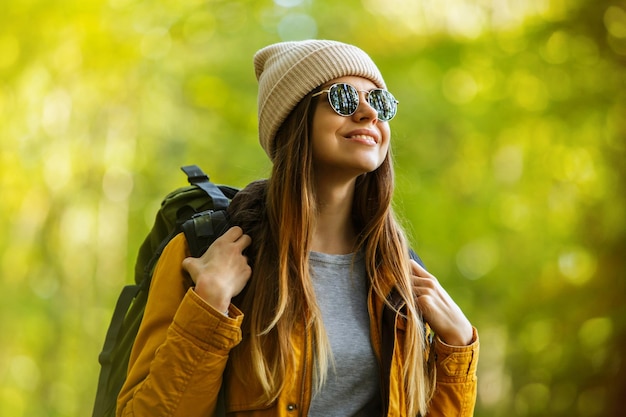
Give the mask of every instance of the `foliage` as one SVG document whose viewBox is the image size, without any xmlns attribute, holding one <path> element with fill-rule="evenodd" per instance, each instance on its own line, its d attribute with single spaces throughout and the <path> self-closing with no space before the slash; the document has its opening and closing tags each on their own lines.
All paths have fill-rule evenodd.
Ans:
<svg viewBox="0 0 626 417">
<path fill-rule="evenodd" d="M 256 140 L 256 86 L 250 58 L 257 49 L 275 41 L 310 37 L 331 38 L 358 44 L 373 55 L 401 106 L 393 125 L 397 175 L 396 210 L 405 218 L 414 246 L 479 329 L 482 344 L 477 416 L 618 416 L 626 382 L 623 346 L 626 342 L 626 186 L 626 97 L 624 64 L 626 57 L 626 4 L 622 1 L 439 1 L 379 0 L 171 1 L 109 0 L 61 1 L 13 0 L 3 3 L 0 24 L 0 239 L 0 332 L 0 414 L 15 416 L 89 416 L 98 372 L 97 357 L 118 291 L 132 279 L 133 260 L 163 195 L 185 181 L 180 165 L 199 162 L 217 182 L 241 186 L 268 173 L 269 162 Z"/>
</svg>

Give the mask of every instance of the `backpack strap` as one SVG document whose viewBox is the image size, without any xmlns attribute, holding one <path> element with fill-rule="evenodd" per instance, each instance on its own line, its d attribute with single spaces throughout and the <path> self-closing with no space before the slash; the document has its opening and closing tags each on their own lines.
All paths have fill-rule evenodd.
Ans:
<svg viewBox="0 0 626 417">
<path fill-rule="evenodd" d="M 214 210 L 224 210 L 228 207 L 229 203 L 227 198 L 217 185 L 210 182 L 208 175 L 204 173 L 200 167 L 196 165 L 189 165 L 181 167 L 181 168 L 188 178 L 189 184 L 197 186 L 204 190 L 210 197 L 214 205 Z"/>
<path fill-rule="evenodd" d="M 112 370 L 112 356 L 115 349 L 122 336 L 121 331 L 123 327 L 125 317 L 134 299 L 142 288 L 139 283 L 134 285 L 128 285 L 124 287 L 118 299 L 105 339 L 103 348 L 98 358 L 101 368 L 101 372 L 99 376 L 98 388 L 93 413 L 93 417 L 103 416 L 110 411 L 108 407 L 109 403 L 108 391 L 99 388 L 101 387 L 109 387 Z"/>
<path fill-rule="evenodd" d="M 224 233 L 230 226 L 228 214 L 225 210 L 208 210 L 196 214 L 190 219 L 182 224 L 182 230 L 185 235 L 191 255 L 194 257 L 200 257 L 214 241 Z"/>
</svg>

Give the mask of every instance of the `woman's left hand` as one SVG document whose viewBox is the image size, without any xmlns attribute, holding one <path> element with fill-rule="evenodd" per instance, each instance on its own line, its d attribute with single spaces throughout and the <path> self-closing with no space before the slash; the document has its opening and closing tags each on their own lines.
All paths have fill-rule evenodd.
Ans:
<svg viewBox="0 0 626 417">
<path fill-rule="evenodd" d="M 454 346 L 465 346 L 471 344 L 473 337 L 473 327 L 460 308 L 443 288 L 435 277 L 413 260 L 411 260 L 412 278 L 413 291 L 416 298 L 417 305 L 421 312 L 425 321 L 427 322 L 435 333 L 444 343 Z"/>
</svg>

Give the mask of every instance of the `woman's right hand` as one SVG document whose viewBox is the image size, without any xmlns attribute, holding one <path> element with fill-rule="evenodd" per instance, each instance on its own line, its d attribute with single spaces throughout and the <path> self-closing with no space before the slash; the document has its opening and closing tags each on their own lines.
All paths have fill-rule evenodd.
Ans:
<svg viewBox="0 0 626 417">
<path fill-rule="evenodd" d="M 195 291 L 200 297 L 214 308 L 221 312 L 227 312 L 232 298 L 241 292 L 250 278 L 252 271 L 247 259 L 242 253 L 252 242 L 250 236 L 246 235 L 240 227 L 234 226 L 213 242 L 204 254 L 199 258 L 188 257 L 182 261 L 182 268 L 189 273 L 195 284 Z"/>
</svg>

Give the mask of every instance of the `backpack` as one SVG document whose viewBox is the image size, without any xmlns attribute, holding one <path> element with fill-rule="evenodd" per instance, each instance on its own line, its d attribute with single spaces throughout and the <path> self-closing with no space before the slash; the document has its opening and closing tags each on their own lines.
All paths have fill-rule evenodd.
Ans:
<svg viewBox="0 0 626 417">
<path fill-rule="evenodd" d="M 168 194 L 162 202 L 151 230 L 140 247 L 135 266 L 135 283 L 124 287 L 117 301 L 99 358 L 101 367 L 92 417 L 115 417 L 117 397 L 126 378 L 130 353 L 141 322 L 146 305 L 153 271 L 159 258 L 168 242 L 181 231 L 185 234 L 192 256 L 199 257 L 215 239 L 228 229 L 229 223 L 226 208 L 239 189 L 212 183 L 207 176 L 196 164 L 180 168 L 187 174 L 189 185 L 178 189 Z M 224 394 L 222 389 L 219 394 L 216 416 L 225 416 Z"/>
</svg>

